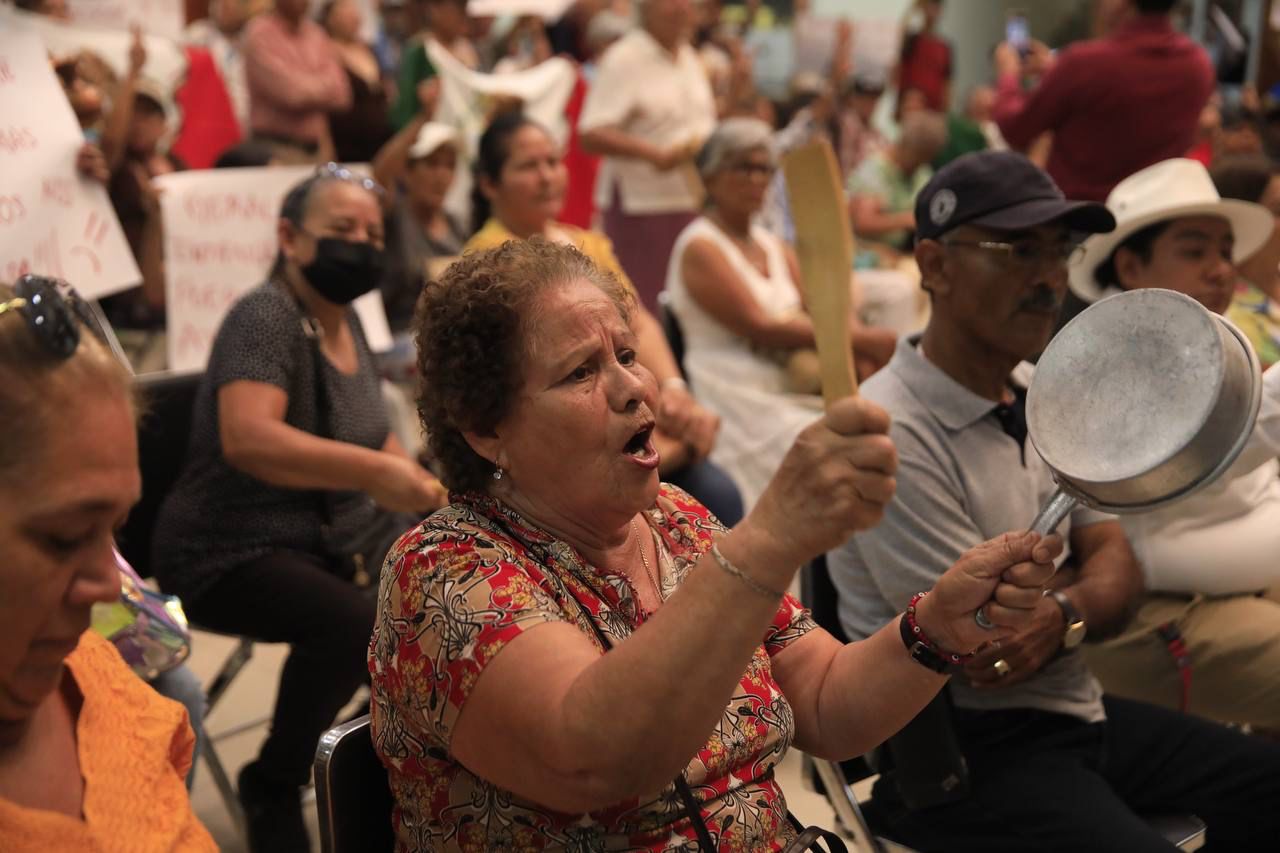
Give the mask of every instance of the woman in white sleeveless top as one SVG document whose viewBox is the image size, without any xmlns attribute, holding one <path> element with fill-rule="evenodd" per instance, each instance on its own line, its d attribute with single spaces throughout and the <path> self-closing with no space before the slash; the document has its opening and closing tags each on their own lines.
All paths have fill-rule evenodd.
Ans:
<svg viewBox="0 0 1280 853">
<path fill-rule="evenodd" d="M 794 350 L 814 347 L 812 323 L 805 312 L 798 286 L 797 264 L 790 249 L 774 235 L 751 222 L 761 207 L 775 164 L 770 148 L 771 130 L 757 119 L 735 118 L 721 123 L 700 153 L 697 163 L 708 193 L 706 211 L 680 233 L 671 255 L 666 282 L 668 305 L 681 325 L 685 344 L 684 369 L 701 402 L 722 416 L 721 432 L 711 459 L 734 477 L 749 509 L 771 477 L 797 434 L 822 412 L 819 396 L 790 391 L 786 360 Z M 861 327 L 852 317 L 860 372 L 870 372 L 887 361 L 893 350 L 893 333 Z"/>
</svg>

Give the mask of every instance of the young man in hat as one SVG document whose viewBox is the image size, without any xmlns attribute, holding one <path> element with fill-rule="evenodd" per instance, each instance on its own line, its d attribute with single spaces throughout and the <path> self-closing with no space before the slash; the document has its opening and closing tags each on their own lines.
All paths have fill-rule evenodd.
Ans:
<svg viewBox="0 0 1280 853">
<path fill-rule="evenodd" d="M 1280 584 L 1280 402 L 1280 371 L 1269 370 L 1264 378 L 1262 408 L 1248 448 L 1221 480 L 1186 500 L 1151 513 L 1120 518 L 1144 573 L 1147 592 L 1129 629 L 1121 637 L 1090 650 L 1089 661 L 1108 691 L 1225 721 L 1280 731 L 1280 602 L 1261 594 Z M 1109 293 L 1155 286 L 1182 292 L 1220 315 L 1230 306 L 1238 276 L 1237 263 L 1251 256 L 1274 234 L 1275 218 L 1262 204 L 1220 198 L 1209 175 L 1200 162 L 1176 158 L 1146 168 L 1117 185 L 1106 202 L 1118 220 L 1115 231 L 1090 238 L 1070 272 L 1071 288 L 1088 303 Z"/>
<path fill-rule="evenodd" d="M 1120 632 L 1141 591 L 1141 575 L 1120 525 L 1111 517 L 1080 508 L 1060 528 L 1070 546 L 1071 569 L 1059 573 L 1032 629 L 981 652 L 952 675 L 950 723 L 967 767 L 968 786 L 949 786 L 946 801 L 912 809 L 903 800 L 913 787 L 903 767 L 878 781 L 873 798 L 896 839 L 920 851 L 1168 851 L 1169 843 L 1140 815 L 1192 813 L 1206 821 L 1214 850 L 1261 850 L 1280 838 L 1280 748 L 1190 716 L 1104 694 L 1080 653 L 1079 643 Z M 917 260 L 934 309 L 924 334 L 902 339 L 890 364 L 864 384 L 861 393 L 888 409 L 899 458 L 897 493 L 880 524 L 827 555 L 845 632 L 853 639 L 868 636 L 938 576 L 954 557 L 995 530 L 1026 529 L 1055 486 L 1051 473 L 1027 441 L 1024 404 L 1031 359 L 1047 345 L 1067 286 L 1067 259 L 1077 251 L 1076 234 L 1110 232 L 1115 220 L 1100 204 L 1068 201 L 1043 171 L 1013 152 L 984 152 L 963 156 L 938 172 L 916 200 Z"/>
</svg>

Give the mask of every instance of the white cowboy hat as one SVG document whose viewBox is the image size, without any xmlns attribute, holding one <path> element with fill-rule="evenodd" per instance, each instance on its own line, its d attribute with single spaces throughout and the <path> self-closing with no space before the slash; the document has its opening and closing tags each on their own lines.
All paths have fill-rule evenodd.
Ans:
<svg viewBox="0 0 1280 853">
<path fill-rule="evenodd" d="M 1070 287 L 1077 296 L 1089 303 L 1099 300 L 1113 288 L 1096 280 L 1096 270 L 1109 259 L 1116 248 L 1136 232 L 1147 226 L 1163 221 L 1199 215 L 1212 215 L 1224 218 L 1231 224 L 1234 237 L 1233 261 L 1238 262 L 1250 256 L 1268 240 L 1275 228 L 1275 219 L 1268 209 L 1258 204 L 1231 199 L 1221 199 L 1206 168 L 1196 160 L 1177 158 L 1154 164 L 1128 177 L 1115 186 L 1107 198 L 1106 205 L 1116 218 L 1117 225 L 1114 231 L 1089 237 L 1083 244 L 1083 253 L 1070 266 Z"/>
<path fill-rule="evenodd" d="M 415 160 L 427 157 L 442 146 L 447 144 L 457 149 L 459 141 L 459 135 L 453 127 L 436 122 L 428 122 L 423 125 L 414 142 L 407 152 L 407 159 Z"/>
</svg>

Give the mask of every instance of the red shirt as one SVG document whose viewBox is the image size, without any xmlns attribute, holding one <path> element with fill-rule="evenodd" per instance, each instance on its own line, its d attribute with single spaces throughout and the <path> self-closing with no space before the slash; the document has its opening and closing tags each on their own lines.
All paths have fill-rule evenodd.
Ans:
<svg viewBox="0 0 1280 853">
<path fill-rule="evenodd" d="M 1120 180 L 1154 163 L 1185 155 L 1195 142 L 1198 118 L 1215 85 L 1214 71 L 1206 52 L 1189 38 L 1173 30 L 1167 15 L 1146 15 L 1130 21 L 1107 38 L 1079 43 L 1062 51 L 1055 65 L 1032 92 L 1025 93 L 1015 75 L 1002 75 L 998 82 L 994 116 L 1004 137 L 1013 148 L 1024 150 L 1044 131 L 1054 133 L 1047 170 L 1068 198 L 1101 202 Z"/>
<path fill-rule="evenodd" d="M 899 72 L 899 91 L 905 91 L 912 88 L 920 90 L 926 99 L 928 109 L 940 112 L 947 112 L 947 87 L 952 75 L 952 65 L 951 48 L 947 41 L 929 32 L 922 32 L 907 37 L 903 49 Z"/>
</svg>

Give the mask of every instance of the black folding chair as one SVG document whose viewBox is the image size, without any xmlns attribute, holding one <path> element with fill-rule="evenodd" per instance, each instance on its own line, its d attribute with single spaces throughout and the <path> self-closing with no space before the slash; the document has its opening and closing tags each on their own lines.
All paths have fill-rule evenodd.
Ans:
<svg viewBox="0 0 1280 853">
<path fill-rule="evenodd" d="M 386 770 L 375 753 L 371 738 L 370 716 L 364 716 L 331 729 L 320 738 L 314 765 L 315 789 L 322 853 L 375 853 L 393 850 L 394 840 L 391 819 L 393 800 Z"/>
<path fill-rule="evenodd" d="M 197 372 L 182 374 L 145 374 L 136 378 L 144 404 L 144 412 L 138 427 L 139 464 L 142 482 L 142 495 L 117 537 L 119 550 L 141 577 L 154 577 L 151 552 L 157 517 L 162 503 L 176 483 L 184 465 L 191 433 L 195 400 L 203 375 Z M 205 690 L 206 715 L 210 713 L 252 656 L 254 642 L 240 636 L 237 643 Z M 244 821 L 236 791 L 214 746 L 213 739 L 206 733 L 202 740 L 202 755 L 226 808 L 243 835 Z"/>
</svg>

